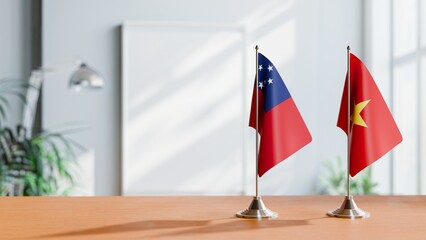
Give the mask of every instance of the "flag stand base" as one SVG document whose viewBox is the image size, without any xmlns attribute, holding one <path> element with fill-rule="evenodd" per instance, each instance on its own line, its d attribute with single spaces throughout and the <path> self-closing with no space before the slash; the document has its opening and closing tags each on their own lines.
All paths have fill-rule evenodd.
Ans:
<svg viewBox="0 0 426 240">
<path fill-rule="evenodd" d="M 371 215 L 369 213 L 364 211 L 357 206 L 354 200 L 352 195 L 348 196 L 345 196 L 345 198 L 341 206 L 335 210 L 331 211 L 330 211 L 326 214 L 331 217 L 346 218 L 354 219 L 357 218 L 367 218 Z"/>
<path fill-rule="evenodd" d="M 254 218 L 258 219 L 267 218 L 276 218 L 278 215 L 278 213 L 272 211 L 267 208 L 261 199 L 260 195 L 259 197 L 253 197 L 253 199 L 249 207 L 246 209 L 237 213 L 235 217 L 244 218 Z"/>
</svg>

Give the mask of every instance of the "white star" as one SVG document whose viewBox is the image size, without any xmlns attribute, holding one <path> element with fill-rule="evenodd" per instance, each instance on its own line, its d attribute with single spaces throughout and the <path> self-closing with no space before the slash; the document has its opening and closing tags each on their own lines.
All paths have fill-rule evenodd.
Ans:
<svg viewBox="0 0 426 240">
<path fill-rule="evenodd" d="M 261 71 L 263 68 L 263 66 L 261 65 L 258 66 L 259 71 Z"/>
<path fill-rule="evenodd" d="M 273 83 L 273 79 L 269 78 L 268 80 L 268 84 L 272 84 Z"/>
<path fill-rule="evenodd" d="M 262 89 L 263 89 L 263 86 L 264 88 L 263 82 L 259 82 L 259 88 Z"/>
<path fill-rule="evenodd" d="M 273 70 L 273 66 L 268 65 L 268 70 L 271 71 Z"/>
</svg>

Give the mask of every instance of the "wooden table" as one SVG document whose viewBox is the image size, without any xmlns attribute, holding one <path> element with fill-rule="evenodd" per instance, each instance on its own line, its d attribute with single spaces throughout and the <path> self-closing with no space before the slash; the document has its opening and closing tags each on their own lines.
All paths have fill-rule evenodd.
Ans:
<svg viewBox="0 0 426 240">
<path fill-rule="evenodd" d="M 338 207 L 344 198 L 340 196 L 294 196 L 278 197 L 262 197 L 269 208 L 279 213 L 279 217 L 271 220 L 251 220 L 235 218 L 234 214 L 238 211 L 246 208 L 251 201 L 251 197 L 75 197 L 68 198 L 62 197 L 6 197 L 0 198 L 0 239 L 154 239 L 158 238 L 181 239 L 262 239 L 266 240 L 279 239 L 379 239 L 383 240 L 394 239 L 426 239 L 426 196 L 355 196 L 358 206 L 371 213 L 370 219 L 351 220 L 326 217 L 325 212 Z"/>
</svg>

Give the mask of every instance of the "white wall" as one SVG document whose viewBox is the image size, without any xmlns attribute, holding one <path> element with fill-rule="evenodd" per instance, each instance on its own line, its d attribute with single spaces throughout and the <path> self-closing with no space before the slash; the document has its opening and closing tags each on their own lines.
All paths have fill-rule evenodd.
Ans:
<svg viewBox="0 0 426 240">
<path fill-rule="evenodd" d="M 27 79 L 31 71 L 31 17 L 30 0 L 0 0 L 0 79 L 6 78 L 19 79 Z M 22 103 L 15 98 L 10 98 L 11 102 L 11 108 L 8 114 L 8 118 L 7 125 L 14 128 L 15 124 L 20 123 L 22 112 Z"/>
<path fill-rule="evenodd" d="M 233 1 L 204 1 L 186 0 L 178 1 L 96 0 L 88 1 L 44 0 L 43 5 L 43 65 L 48 66 L 56 66 L 71 63 L 77 55 L 92 65 L 104 75 L 107 82 L 106 88 L 98 92 L 84 92 L 78 95 L 67 90 L 67 76 L 62 76 L 45 82 L 43 101 L 43 123 L 45 127 L 55 126 L 71 121 L 80 121 L 89 126 L 89 130 L 76 134 L 74 138 L 93 152 L 95 159 L 95 195 L 114 195 L 120 193 L 120 85 L 121 77 L 120 62 L 120 25 L 126 20 L 218 22 L 245 25 L 250 32 L 249 46 L 260 45 L 263 53 L 269 57 L 280 70 L 314 138 L 313 142 L 290 159 L 273 169 L 261 179 L 261 193 L 266 194 L 314 194 L 322 161 L 345 155 L 345 135 L 335 127 L 346 68 L 346 46 L 350 44 L 354 52 L 362 58 L 362 0 L 354 1 L 323 0 L 277 1 L 245 0 Z M 248 61 L 252 64 L 254 56 L 248 56 Z M 282 32 L 290 34 L 282 38 Z M 255 74 L 253 69 L 248 76 Z"/>
</svg>

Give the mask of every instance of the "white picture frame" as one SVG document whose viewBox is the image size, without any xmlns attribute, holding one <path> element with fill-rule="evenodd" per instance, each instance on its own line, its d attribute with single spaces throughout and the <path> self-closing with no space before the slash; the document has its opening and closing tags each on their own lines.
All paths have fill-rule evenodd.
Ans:
<svg viewBox="0 0 426 240">
<path fill-rule="evenodd" d="M 245 108 L 247 71 L 245 51 L 246 47 L 246 32 L 243 27 L 225 24 L 128 21 L 122 25 L 122 69 L 121 114 L 122 129 L 121 138 L 122 195 L 239 195 L 244 193 L 246 174 L 246 150 L 248 114 Z M 185 109 L 184 104 L 190 105 Z"/>
</svg>

